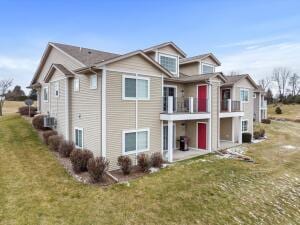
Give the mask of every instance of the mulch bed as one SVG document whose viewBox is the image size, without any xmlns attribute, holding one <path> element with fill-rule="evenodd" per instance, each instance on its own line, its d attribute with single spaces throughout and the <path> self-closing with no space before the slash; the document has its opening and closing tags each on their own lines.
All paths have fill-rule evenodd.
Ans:
<svg viewBox="0 0 300 225">
<path fill-rule="evenodd" d="M 131 180 L 136 179 L 145 175 L 149 173 L 142 172 L 137 166 L 134 166 L 132 169 L 131 173 L 128 175 L 124 175 L 121 169 L 117 169 L 117 170 L 110 171 L 110 174 L 114 176 L 114 177 L 118 179 L 119 182 L 125 182 Z"/>
<path fill-rule="evenodd" d="M 58 152 L 55 152 L 48 150 L 53 153 L 53 154 L 57 160 L 73 178 L 80 182 L 87 184 L 90 184 L 98 186 L 108 186 L 117 183 L 117 181 L 115 180 L 110 176 L 106 174 L 105 173 L 104 177 L 103 181 L 97 183 L 93 183 L 88 172 L 82 172 L 78 174 L 77 174 L 73 171 L 72 164 L 69 158 L 64 158 L 60 156 Z M 125 182 L 136 179 L 150 173 L 148 173 L 142 172 L 137 166 L 133 166 L 131 173 L 128 175 L 124 175 L 121 169 L 114 170 L 109 172 L 112 176 L 118 180 L 118 182 Z M 43 130 L 36 130 L 37 134 L 43 142 Z M 22 116 L 23 118 L 31 124 L 32 122 L 32 117 Z"/>
</svg>

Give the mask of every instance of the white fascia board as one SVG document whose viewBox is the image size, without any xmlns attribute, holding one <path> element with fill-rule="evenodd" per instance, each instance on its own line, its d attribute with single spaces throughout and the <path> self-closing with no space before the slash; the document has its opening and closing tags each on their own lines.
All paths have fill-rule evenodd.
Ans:
<svg viewBox="0 0 300 225">
<path fill-rule="evenodd" d="M 173 121 L 188 120 L 207 119 L 209 119 L 211 117 L 210 113 L 196 113 L 194 114 L 160 114 L 160 120 L 171 120 Z"/>
<path fill-rule="evenodd" d="M 244 116 L 244 112 L 223 112 L 219 114 L 220 118 L 237 117 L 242 116 Z"/>
</svg>

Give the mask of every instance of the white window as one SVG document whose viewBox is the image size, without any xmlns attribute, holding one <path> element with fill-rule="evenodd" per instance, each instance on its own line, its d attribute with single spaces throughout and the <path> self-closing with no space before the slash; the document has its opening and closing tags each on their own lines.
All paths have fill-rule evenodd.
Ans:
<svg viewBox="0 0 300 225">
<path fill-rule="evenodd" d="M 241 89 L 240 92 L 240 100 L 243 102 L 248 102 L 249 100 L 249 90 L 243 89 Z"/>
<path fill-rule="evenodd" d="M 123 134 L 123 154 L 130 154 L 135 152 L 139 152 L 148 151 L 149 149 L 149 141 L 150 133 L 149 129 L 141 129 L 143 130 L 138 130 L 124 131 Z"/>
<path fill-rule="evenodd" d="M 75 128 L 75 147 L 79 148 L 83 148 L 83 129 L 81 128 Z"/>
<path fill-rule="evenodd" d="M 55 97 L 58 97 L 59 95 L 59 82 L 58 81 L 54 83 L 54 93 Z"/>
<path fill-rule="evenodd" d="M 213 65 L 202 63 L 202 74 L 213 73 L 214 73 L 215 69 L 215 67 Z"/>
<path fill-rule="evenodd" d="M 123 99 L 126 100 L 149 100 L 150 98 L 149 79 L 140 77 L 124 75 L 123 78 Z"/>
<path fill-rule="evenodd" d="M 247 132 L 248 130 L 248 120 L 242 120 L 242 132 Z"/>
<path fill-rule="evenodd" d="M 177 58 L 176 56 L 172 56 L 163 54 L 159 54 L 159 62 L 161 65 L 172 73 L 175 74 L 177 74 L 177 70 L 178 64 Z"/>
<path fill-rule="evenodd" d="M 48 87 L 44 87 L 43 92 L 43 98 L 45 102 L 48 102 Z"/>
<path fill-rule="evenodd" d="M 74 91 L 77 92 L 79 91 L 80 82 L 79 78 L 76 78 L 73 80 L 74 84 L 73 82 L 74 86 Z"/>
<path fill-rule="evenodd" d="M 91 75 L 90 78 L 90 89 L 97 89 L 97 75 Z"/>
<path fill-rule="evenodd" d="M 257 93 L 253 92 L 253 98 L 256 98 L 256 94 Z"/>
</svg>

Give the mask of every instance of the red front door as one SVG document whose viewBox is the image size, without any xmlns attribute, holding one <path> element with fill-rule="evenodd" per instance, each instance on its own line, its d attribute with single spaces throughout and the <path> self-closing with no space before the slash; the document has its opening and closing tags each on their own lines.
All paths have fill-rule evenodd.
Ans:
<svg viewBox="0 0 300 225">
<path fill-rule="evenodd" d="M 198 112 L 206 112 L 207 110 L 207 85 L 202 85 L 198 86 Z"/>
<path fill-rule="evenodd" d="M 198 123 L 198 138 L 197 136 L 198 140 L 198 148 L 201 149 L 207 149 L 206 144 L 207 137 L 206 136 L 207 132 L 206 131 L 207 127 L 206 129 L 206 123 Z"/>
</svg>

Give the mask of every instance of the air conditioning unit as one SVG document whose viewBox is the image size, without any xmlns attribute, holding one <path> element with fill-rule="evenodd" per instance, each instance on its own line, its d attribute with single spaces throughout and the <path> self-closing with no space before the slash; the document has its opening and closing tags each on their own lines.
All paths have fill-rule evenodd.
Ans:
<svg viewBox="0 0 300 225">
<path fill-rule="evenodd" d="M 53 117 L 48 116 L 44 117 L 44 127 L 53 128 L 57 127 L 56 126 L 56 119 Z"/>
</svg>

